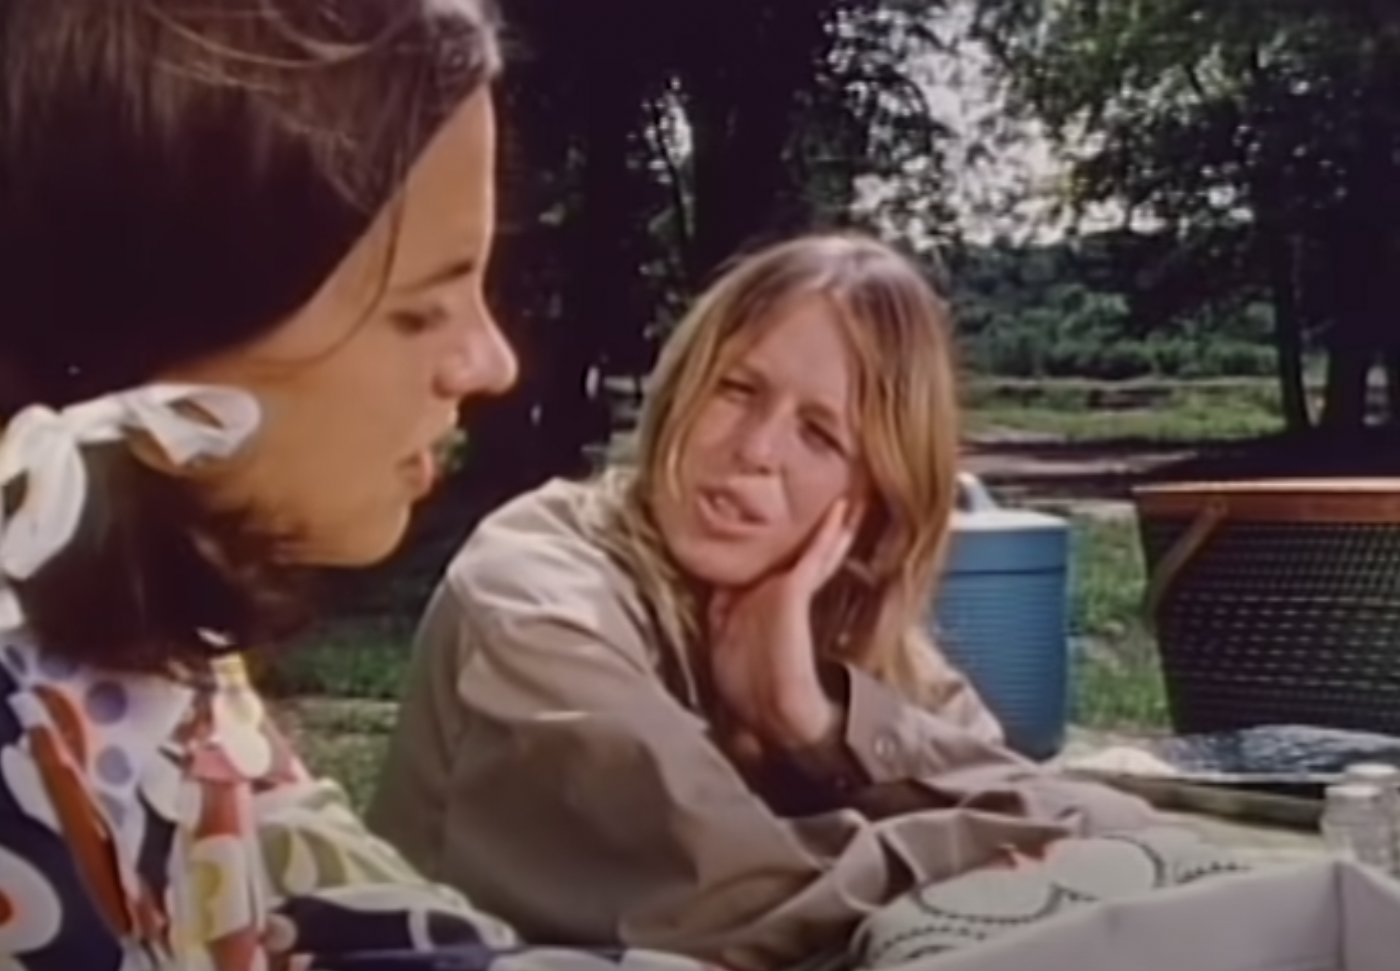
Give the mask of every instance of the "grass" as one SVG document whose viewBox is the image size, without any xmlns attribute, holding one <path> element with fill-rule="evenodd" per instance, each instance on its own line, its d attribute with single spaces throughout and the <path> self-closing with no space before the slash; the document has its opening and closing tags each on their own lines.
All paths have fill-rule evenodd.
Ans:
<svg viewBox="0 0 1400 971">
<path fill-rule="evenodd" d="M 366 806 L 375 786 L 386 755 L 396 710 L 393 702 L 346 698 L 321 697 L 298 702 L 280 709 L 280 718 L 287 727 L 300 754 L 313 771 L 338 781 L 346 790 L 353 804 L 362 810 Z"/>
<path fill-rule="evenodd" d="M 403 618 L 365 617 L 331 622 L 301 644 L 288 649 L 277 661 L 269 690 L 272 694 L 285 697 L 326 697 L 384 701 L 396 699 L 399 695 L 412 641 L 412 625 Z"/>
<path fill-rule="evenodd" d="M 1049 436 L 1067 441 L 1130 440 L 1172 445 L 1234 440 L 1273 434 L 1283 429 L 1276 387 L 1271 383 L 1245 380 L 1226 382 L 1129 382 L 1114 384 L 1084 381 L 1068 381 L 1036 383 L 973 381 L 966 396 L 968 431 L 975 435 L 1007 430 Z"/>
<path fill-rule="evenodd" d="M 1223 409 L 1203 398 L 1165 412 L 1150 409 L 1076 413 L 1045 411 L 1032 408 L 1008 406 L 981 409 L 970 416 L 968 427 L 972 434 L 982 434 L 1009 429 L 1054 437 L 1073 442 L 1112 440 L 1148 441 L 1168 445 L 1237 440 L 1273 434 L 1282 430 L 1283 425 L 1276 415 L 1264 410 L 1247 407 Z"/>
<path fill-rule="evenodd" d="M 1133 521 L 1075 520 L 1071 626 L 1075 644 L 1073 678 L 1073 721 L 1094 729 L 1123 730 L 1161 727 L 1168 723 L 1165 699 L 1153 641 L 1141 618 L 1140 605 L 1145 575 Z"/>
</svg>

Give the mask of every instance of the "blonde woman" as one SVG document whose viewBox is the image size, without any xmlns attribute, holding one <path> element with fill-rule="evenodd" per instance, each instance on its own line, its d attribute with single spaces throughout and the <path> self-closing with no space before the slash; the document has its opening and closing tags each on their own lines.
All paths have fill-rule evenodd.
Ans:
<svg viewBox="0 0 1400 971">
<path fill-rule="evenodd" d="M 878 241 L 832 234 L 788 241 L 741 261 L 703 296 L 664 351 L 640 428 L 637 466 L 586 484 L 552 482 L 488 517 L 455 558 L 425 617 L 400 721 L 369 823 L 433 876 L 460 887 L 535 939 L 660 946 L 743 968 L 774 968 L 839 943 L 858 918 L 911 886 L 984 865 L 1008 845 L 1035 848 L 1060 835 L 1139 826 L 1152 819 L 1146 805 L 1104 789 L 1069 782 L 1006 751 L 995 718 L 922 634 L 924 615 L 947 540 L 954 497 L 958 423 L 946 309 L 915 267 Z"/>
</svg>

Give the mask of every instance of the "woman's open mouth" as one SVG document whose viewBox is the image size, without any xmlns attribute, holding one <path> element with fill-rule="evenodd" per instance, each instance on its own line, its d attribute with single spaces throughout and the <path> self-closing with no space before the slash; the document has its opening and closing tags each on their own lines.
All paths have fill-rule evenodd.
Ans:
<svg viewBox="0 0 1400 971">
<path fill-rule="evenodd" d="M 401 467 L 416 498 L 420 498 L 430 492 L 442 474 L 451 469 L 460 458 L 465 435 L 458 429 L 441 436 L 432 444 L 421 449 L 404 460 Z"/>
<path fill-rule="evenodd" d="M 750 535 L 764 525 L 764 519 L 726 489 L 702 489 L 697 490 L 697 506 L 700 518 L 707 531 L 722 535 Z"/>
<path fill-rule="evenodd" d="M 438 476 L 439 464 L 432 449 L 425 448 L 400 464 L 415 498 L 420 498 L 432 490 Z"/>
</svg>

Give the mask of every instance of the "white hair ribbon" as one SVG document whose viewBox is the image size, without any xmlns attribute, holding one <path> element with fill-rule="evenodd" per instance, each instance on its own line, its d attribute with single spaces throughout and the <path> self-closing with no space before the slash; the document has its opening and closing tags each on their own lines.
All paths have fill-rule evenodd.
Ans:
<svg viewBox="0 0 1400 971">
<path fill-rule="evenodd" d="M 8 516 L 0 507 L 0 631 L 16 629 L 24 624 L 23 614 L 9 580 L 26 580 L 67 545 L 79 525 L 87 494 L 87 472 L 81 456 L 82 446 L 117 441 L 133 430 L 148 434 L 171 462 L 182 466 L 200 458 L 227 458 L 236 452 L 257 429 L 261 419 L 259 404 L 251 395 L 231 388 L 173 384 L 151 384 L 56 410 L 38 404 L 19 411 L 0 433 L 0 490 L 19 479 L 25 480 L 19 507 Z"/>
</svg>

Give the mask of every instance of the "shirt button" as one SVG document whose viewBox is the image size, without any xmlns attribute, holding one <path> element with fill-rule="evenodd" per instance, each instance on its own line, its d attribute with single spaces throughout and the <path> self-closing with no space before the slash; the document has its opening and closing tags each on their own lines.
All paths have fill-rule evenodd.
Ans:
<svg viewBox="0 0 1400 971">
<path fill-rule="evenodd" d="M 896 747 L 894 739 L 890 735 L 886 734 L 878 736 L 874 744 L 874 754 L 880 760 L 886 763 L 890 763 L 894 761 L 896 753 Z"/>
</svg>

